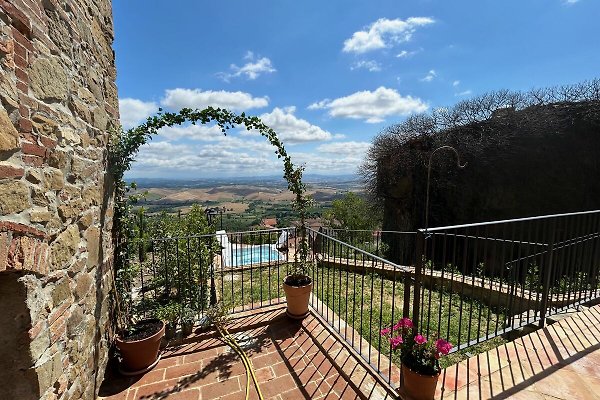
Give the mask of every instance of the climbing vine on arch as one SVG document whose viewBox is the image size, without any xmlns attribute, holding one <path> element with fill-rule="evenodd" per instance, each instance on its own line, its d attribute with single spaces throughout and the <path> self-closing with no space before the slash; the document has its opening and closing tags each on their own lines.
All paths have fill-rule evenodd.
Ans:
<svg viewBox="0 0 600 400">
<path fill-rule="evenodd" d="M 131 228 L 132 206 L 127 195 L 128 187 L 124 179 L 124 174 L 130 169 L 141 146 L 149 141 L 164 127 L 170 127 L 187 123 L 198 124 L 216 123 L 220 128 L 222 133 L 226 135 L 228 130 L 244 126 L 248 130 L 255 130 L 268 140 L 275 149 L 275 153 L 283 163 L 283 177 L 287 180 L 288 188 L 294 195 L 294 208 L 299 212 L 301 223 L 299 229 L 299 235 L 301 239 L 298 254 L 298 258 L 294 264 L 293 275 L 306 275 L 307 271 L 308 245 L 305 222 L 306 216 L 306 210 L 310 202 L 305 185 L 302 181 L 303 167 L 294 165 L 283 144 L 274 130 L 266 125 L 257 116 L 248 116 L 244 113 L 238 114 L 225 109 L 209 107 L 202 110 L 197 110 L 186 108 L 182 109 L 178 112 L 164 112 L 160 109 L 158 114 L 149 118 L 143 123 L 136 127 L 126 130 L 120 130 L 116 132 L 111 141 L 109 148 L 109 161 L 110 169 L 114 182 L 115 203 L 114 207 L 113 234 L 115 250 L 115 267 L 117 271 L 126 263 L 127 251 L 125 247 L 128 239 L 132 236 Z M 118 300 L 119 293 L 117 293 L 117 308 Z"/>
</svg>

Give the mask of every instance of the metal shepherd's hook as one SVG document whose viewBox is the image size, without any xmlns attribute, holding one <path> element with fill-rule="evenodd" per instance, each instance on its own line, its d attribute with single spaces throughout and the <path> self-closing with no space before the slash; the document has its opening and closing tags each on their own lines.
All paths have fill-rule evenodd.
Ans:
<svg viewBox="0 0 600 400">
<path fill-rule="evenodd" d="M 438 151 L 443 149 L 452 150 L 456 154 L 457 160 L 457 165 L 459 169 L 464 168 L 467 164 L 467 162 L 461 165 L 460 162 L 460 156 L 458 152 L 455 148 L 451 146 L 446 145 L 437 148 L 429 155 L 428 170 L 427 182 L 426 203 L 425 227 L 426 231 L 428 228 L 429 200 L 430 179 L 432 159 L 434 154 Z"/>
</svg>

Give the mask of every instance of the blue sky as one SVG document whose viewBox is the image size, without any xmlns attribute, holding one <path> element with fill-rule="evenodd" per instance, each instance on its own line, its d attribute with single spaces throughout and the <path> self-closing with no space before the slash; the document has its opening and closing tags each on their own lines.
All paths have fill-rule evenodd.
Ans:
<svg viewBox="0 0 600 400">
<path fill-rule="evenodd" d="M 211 105 L 259 116 L 279 133 L 295 163 L 304 163 L 308 174 L 340 174 L 355 173 L 373 139 L 384 127 L 403 121 L 408 115 L 446 106 L 491 90 L 503 89 L 520 90 L 578 82 L 599 76 L 600 1 L 594 0 L 447 1 L 439 0 L 387 1 L 343 1 L 233 0 L 212 2 L 175 0 L 169 1 L 116 0 L 113 5 L 121 121 L 125 128 L 136 125 L 158 109 L 176 110 L 182 107 L 202 108 Z M 214 127 L 186 126 L 164 130 L 140 151 L 130 177 L 196 178 L 209 177 L 280 175 L 281 167 L 266 140 L 245 131 L 233 131 L 225 137 Z"/>
</svg>

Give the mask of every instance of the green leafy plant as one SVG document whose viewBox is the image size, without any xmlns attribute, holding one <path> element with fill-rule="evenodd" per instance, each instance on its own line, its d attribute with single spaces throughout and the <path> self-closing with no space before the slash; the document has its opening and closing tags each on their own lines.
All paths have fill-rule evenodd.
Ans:
<svg viewBox="0 0 600 400">
<path fill-rule="evenodd" d="M 167 304 L 159 307 L 156 311 L 156 317 L 164 321 L 173 327 L 175 327 L 181 320 L 183 308 L 181 304 L 174 302 L 170 302 Z"/>
</svg>

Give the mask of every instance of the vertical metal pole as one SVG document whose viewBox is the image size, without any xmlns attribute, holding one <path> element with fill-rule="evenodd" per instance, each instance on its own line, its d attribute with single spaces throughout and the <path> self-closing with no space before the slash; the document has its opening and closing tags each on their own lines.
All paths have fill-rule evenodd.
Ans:
<svg viewBox="0 0 600 400">
<path fill-rule="evenodd" d="M 413 314 L 412 318 L 414 326 L 414 331 L 418 331 L 418 328 L 420 313 L 421 278 L 424 260 L 426 255 L 425 252 L 425 238 L 422 230 L 417 231 L 416 244 L 416 252 L 417 258 L 415 266 L 415 275 L 413 309 Z"/>
<path fill-rule="evenodd" d="M 555 237 L 556 227 L 556 217 L 554 217 L 551 223 L 552 227 L 550 229 L 550 240 L 548 244 L 548 251 L 546 257 L 546 261 L 543 270 L 544 275 L 541 304 L 540 314 L 540 318 L 539 327 L 542 328 L 545 326 L 545 322 L 546 312 L 548 305 L 548 300 L 550 288 L 552 272 L 553 268 L 553 254 Z"/>
</svg>

